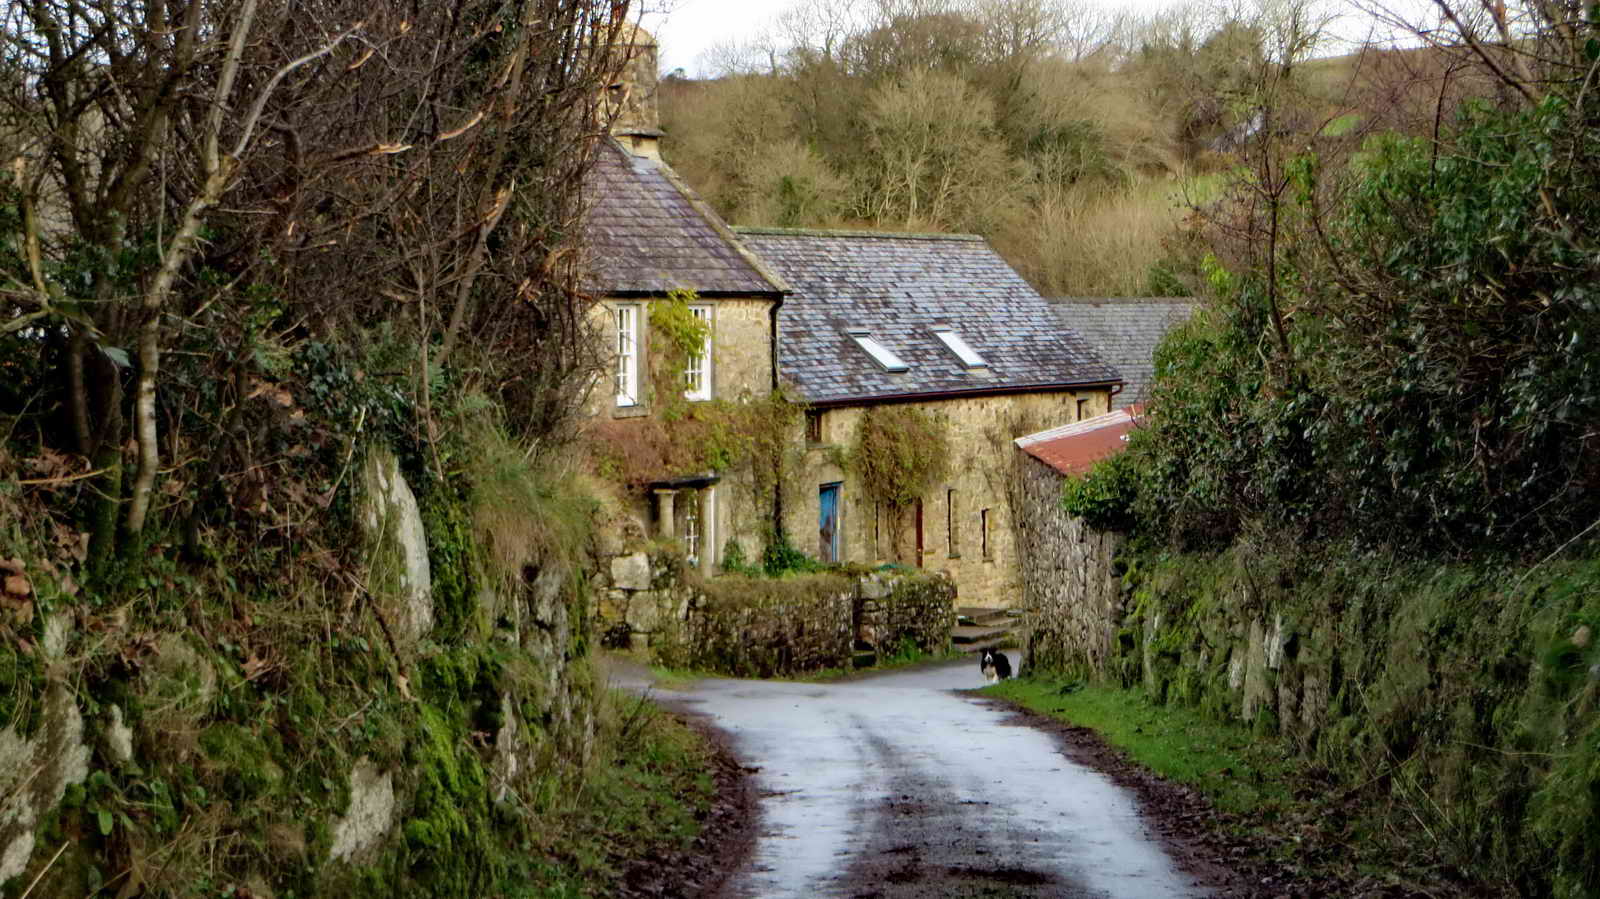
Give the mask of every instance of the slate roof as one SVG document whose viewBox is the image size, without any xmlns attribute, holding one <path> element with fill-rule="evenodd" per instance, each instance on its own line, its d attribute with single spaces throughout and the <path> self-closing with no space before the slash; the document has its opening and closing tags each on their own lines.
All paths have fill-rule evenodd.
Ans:
<svg viewBox="0 0 1600 899">
<path fill-rule="evenodd" d="M 787 287 L 747 252 L 724 222 L 663 162 L 626 153 L 614 141 L 602 141 L 587 182 L 585 230 L 590 267 L 589 289 L 611 296 L 660 296 L 675 288 L 693 289 L 703 296 L 734 295 L 781 295 Z"/>
<path fill-rule="evenodd" d="M 994 393 L 1115 383 L 1121 378 L 1074 330 L 1061 328 L 1043 299 L 981 238 L 968 235 L 927 235 L 741 228 L 736 231 L 794 290 L 779 309 L 779 373 L 813 405 L 829 405 L 957 393 Z M 886 371 L 849 337 L 850 329 L 863 329 L 910 366 L 904 374 Z M 988 363 L 986 368 L 969 370 L 930 330 L 935 325 L 949 325 Z"/>
<path fill-rule="evenodd" d="M 1065 476 L 1087 472 L 1097 461 L 1120 452 L 1125 448 L 1129 433 L 1138 425 L 1140 410 L 1136 407 L 1117 410 L 1070 424 L 1017 438 L 1014 442 L 1019 449 Z"/>
<path fill-rule="evenodd" d="M 1113 409 L 1122 409 L 1147 399 L 1154 372 L 1153 354 L 1158 343 L 1168 330 L 1189 318 L 1198 307 L 1192 298 L 1051 298 L 1049 302 L 1062 325 L 1077 330 L 1100 351 L 1101 356 L 1123 374 L 1126 384 L 1122 392 L 1113 397 Z"/>
</svg>

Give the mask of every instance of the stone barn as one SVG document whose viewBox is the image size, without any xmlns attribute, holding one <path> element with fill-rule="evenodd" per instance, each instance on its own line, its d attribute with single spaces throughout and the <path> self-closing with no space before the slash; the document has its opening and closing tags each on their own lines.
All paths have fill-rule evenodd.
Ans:
<svg viewBox="0 0 1600 899">
<path fill-rule="evenodd" d="M 1121 451 L 1138 421 L 1139 407 L 1131 407 L 1015 439 L 1016 549 L 1021 560 L 1024 608 L 1022 639 L 1028 666 L 1056 670 L 1100 670 L 1116 638 L 1116 623 L 1122 619 L 1123 595 L 1112 565 L 1121 542 L 1120 534 L 1097 531 L 1061 508 L 1064 479 L 1081 476 L 1100 460 Z"/>
<path fill-rule="evenodd" d="M 1121 376 L 1077 332 L 1061 326 L 1043 300 L 980 236 L 740 228 L 738 234 L 792 290 L 778 311 L 778 364 L 779 379 L 809 411 L 802 460 L 782 499 L 785 531 L 798 548 L 825 561 L 870 564 L 893 563 L 948 572 L 963 605 L 1005 609 L 1022 603 L 1022 562 L 1014 534 L 1011 494 L 1013 437 L 1051 422 L 1081 420 L 1107 412 Z M 873 498 L 846 457 L 870 410 L 911 405 L 942 429 L 948 454 L 945 479 L 908 506 L 891 507 Z"/>
</svg>

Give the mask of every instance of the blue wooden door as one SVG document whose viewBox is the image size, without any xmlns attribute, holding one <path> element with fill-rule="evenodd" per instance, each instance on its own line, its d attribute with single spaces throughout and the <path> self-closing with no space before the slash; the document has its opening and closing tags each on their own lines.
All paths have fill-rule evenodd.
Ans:
<svg viewBox="0 0 1600 899">
<path fill-rule="evenodd" d="M 821 485 L 819 492 L 820 520 L 820 534 L 819 557 L 822 562 L 835 563 L 840 562 L 839 528 L 839 511 L 840 483 Z"/>
</svg>

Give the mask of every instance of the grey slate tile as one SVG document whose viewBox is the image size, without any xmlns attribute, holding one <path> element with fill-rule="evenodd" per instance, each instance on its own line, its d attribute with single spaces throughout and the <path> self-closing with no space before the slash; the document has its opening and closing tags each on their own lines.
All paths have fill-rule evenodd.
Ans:
<svg viewBox="0 0 1600 899">
<path fill-rule="evenodd" d="M 932 394 L 1018 390 L 1116 382 L 1121 377 L 1073 328 L 1062 328 L 1043 299 L 981 238 L 968 235 L 919 235 L 742 228 L 735 231 L 794 290 L 780 309 L 780 374 L 811 403 L 824 404 Z M 911 366 L 902 375 L 883 370 L 845 332 L 862 328 Z M 931 331 L 933 325 L 949 325 L 989 363 L 986 369 L 969 370 Z"/>
<path fill-rule="evenodd" d="M 585 186 L 587 207 L 584 222 L 590 272 L 587 287 L 598 293 L 617 295 L 659 295 L 675 289 L 692 289 L 702 294 L 780 295 L 786 286 L 761 270 L 761 264 L 743 253 L 734 234 L 661 162 L 628 154 L 608 139 L 601 144 Z"/>
<path fill-rule="evenodd" d="M 1062 325 L 1077 330 L 1101 351 L 1102 356 L 1122 372 L 1126 381 L 1125 389 L 1113 399 L 1113 411 L 1147 400 L 1154 373 L 1153 354 L 1159 342 L 1172 327 L 1188 319 L 1198 307 L 1192 298 L 1067 298 L 1050 298 L 1049 302 Z"/>
</svg>

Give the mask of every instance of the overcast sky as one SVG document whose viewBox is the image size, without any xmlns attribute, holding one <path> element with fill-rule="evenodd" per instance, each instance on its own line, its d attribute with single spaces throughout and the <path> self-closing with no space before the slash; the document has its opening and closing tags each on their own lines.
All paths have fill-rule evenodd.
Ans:
<svg viewBox="0 0 1600 899">
<path fill-rule="evenodd" d="M 659 40 L 659 67 L 663 73 L 682 67 L 690 77 L 708 74 L 702 70 L 700 57 L 704 51 L 716 44 L 747 39 L 758 32 L 793 0 L 644 0 L 647 9 L 659 10 L 670 3 L 669 11 L 644 12 L 641 24 Z M 1152 12 L 1185 0 L 1096 0 L 1107 9 Z M 1351 10 L 1337 28 L 1350 39 L 1360 39 L 1366 32 L 1365 17 Z M 1396 6 L 1407 6 L 1423 0 L 1393 0 Z M 1330 46 L 1327 52 L 1347 52 Z"/>
<path fill-rule="evenodd" d="M 691 77 L 706 74 L 699 67 L 701 53 L 716 44 L 746 39 L 758 32 L 790 4 L 793 0 L 667 0 L 658 2 L 645 9 L 671 4 L 668 12 L 645 12 L 641 24 L 658 39 L 660 68 L 664 73 L 682 67 Z M 1169 4 L 1175 0 L 1099 0 L 1099 4 L 1109 8 L 1153 11 Z"/>
</svg>

